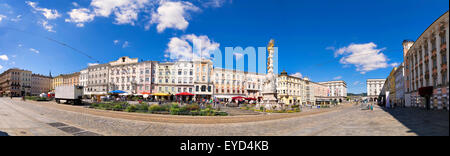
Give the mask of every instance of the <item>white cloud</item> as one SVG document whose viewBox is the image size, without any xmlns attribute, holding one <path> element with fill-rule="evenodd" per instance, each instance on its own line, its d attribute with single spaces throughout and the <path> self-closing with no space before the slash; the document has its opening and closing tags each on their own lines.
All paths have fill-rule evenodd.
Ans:
<svg viewBox="0 0 450 156">
<path fill-rule="evenodd" d="M 232 0 L 199 0 L 201 1 L 203 6 L 206 7 L 211 7 L 215 8 L 223 6 L 225 2 L 226 3 L 228 1 L 232 2 L 230 1 Z"/>
<path fill-rule="evenodd" d="M 61 16 L 58 12 L 57 10 L 53 9 L 41 8 L 37 6 L 39 4 L 36 2 L 26 1 L 25 3 L 32 7 L 35 10 L 33 11 L 41 12 L 46 18 L 50 20 L 51 19 L 55 19 L 61 17 Z"/>
<path fill-rule="evenodd" d="M 119 40 L 114 40 L 113 42 L 116 46 L 119 42 Z"/>
<path fill-rule="evenodd" d="M 72 2 L 72 5 L 75 7 L 79 7 L 79 4 L 75 2 Z"/>
<path fill-rule="evenodd" d="M 4 68 L 2 67 L 4 66 L 0 65 L 0 70 Z"/>
<path fill-rule="evenodd" d="M 138 20 L 138 14 L 141 10 L 145 9 L 145 7 L 149 5 L 154 1 L 146 0 L 92 0 L 91 5 L 94 9 L 95 14 L 98 16 L 109 17 L 113 12 L 116 17 L 115 20 L 116 20 L 116 24 L 129 24 L 134 25 L 134 22 Z"/>
<path fill-rule="evenodd" d="M 122 48 L 126 48 L 129 47 L 129 42 L 127 41 L 126 40 L 122 46 Z"/>
<path fill-rule="evenodd" d="M 37 54 L 41 53 L 37 50 L 33 48 L 28 49 L 32 52 L 36 53 Z"/>
<path fill-rule="evenodd" d="M 73 9 L 69 12 L 68 13 L 70 17 L 70 19 L 65 19 L 65 23 L 66 22 L 76 23 L 76 26 L 79 27 L 84 27 L 84 23 L 90 22 L 94 20 L 95 14 L 91 13 L 89 9 L 84 8 L 81 8 L 77 9 Z"/>
<path fill-rule="evenodd" d="M 299 72 L 292 74 L 291 76 L 299 78 L 303 78 L 303 75 Z"/>
<path fill-rule="evenodd" d="M 336 76 L 338 77 L 334 77 L 333 80 L 340 80 L 344 77 L 340 76 Z"/>
<path fill-rule="evenodd" d="M 88 66 L 92 66 L 99 65 L 99 63 L 88 63 Z"/>
<path fill-rule="evenodd" d="M 390 65 L 391 67 L 395 67 L 399 66 L 399 63 L 391 63 Z"/>
<path fill-rule="evenodd" d="M 7 55 L 0 55 L 0 60 L 6 61 L 10 60 L 9 59 Z"/>
<path fill-rule="evenodd" d="M 362 74 L 378 69 L 388 67 L 388 62 L 387 64 L 388 58 L 382 53 L 381 52 L 386 49 L 384 48 L 380 49 L 376 49 L 377 45 L 371 42 L 372 43 L 362 44 L 350 44 L 349 46 L 341 48 L 336 51 L 335 52 L 335 57 L 342 56 L 340 55 L 344 56 L 340 59 L 340 63 L 346 65 L 354 65 L 356 66 L 356 70 Z"/>
<path fill-rule="evenodd" d="M 213 54 L 214 50 L 218 49 L 220 46 L 220 44 L 212 41 L 206 36 L 197 36 L 192 34 L 190 35 L 185 35 L 180 38 L 176 37 L 171 38 L 170 42 L 168 44 L 168 48 L 166 51 L 165 57 L 167 57 L 174 60 L 194 60 L 202 58 L 207 59 L 211 59 L 211 55 Z M 194 48 L 190 45 L 193 44 Z"/>
<path fill-rule="evenodd" d="M 47 31 L 52 32 L 57 32 L 53 30 L 54 26 L 54 25 L 49 24 L 48 21 L 44 20 L 40 22 L 39 22 Z"/>
<path fill-rule="evenodd" d="M 2 20 L 6 18 L 6 16 L 1 14 L 0 15 L 0 22 L 2 22 Z"/>
<path fill-rule="evenodd" d="M 191 12 L 199 11 L 201 9 L 190 2 L 178 0 L 92 0 L 87 10 L 83 10 L 85 21 L 92 21 L 96 17 L 107 17 L 114 16 L 115 19 L 114 24 L 129 24 L 134 26 L 139 20 L 139 15 L 143 13 L 146 14 L 150 14 L 150 16 L 145 16 L 144 20 L 150 20 L 145 25 L 145 29 L 148 30 L 153 24 L 157 24 L 157 31 L 161 33 L 167 28 L 171 28 L 179 30 L 185 30 L 189 24 L 188 20 L 190 11 Z M 198 0 L 200 5 L 204 7 L 220 7 L 227 1 L 231 2 L 233 0 Z M 66 22 L 71 21 L 80 27 L 84 26 L 84 22 L 74 22 L 75 17 L 70 19 L 66 19 Z M 73 2 L 72 5 L 76 7 L 81 6 L 77 3 Z M 32 7 L 37 5 L 33 2 L 29 2 Z M 75 9 L 71 11 L 74 12 Z"/>
<path fill-rule="evenodd" d="M 181 1 L 179 2 L 161 1 L 160 5 L 156 12 L 153 12 L 152 15 L 151 19 L 150 24 L 157 24 L 157 31 L 161 33 L 162 32 L 167 28 L 171 28 L 180 30 L 184 30 L 188 27 L 189 23 L 186 19 L 189 14 L 187 13 L 190 11 L 199 11 L 200 9 L 189 2 L 183 2 Z"/>
<path fill-rule="evenodd" d="M 21 21 L 21 19 L 22 15 L 17 15 L 16 17 L 11 19 L 11 21 L 16 22 Z"/>
</svg>

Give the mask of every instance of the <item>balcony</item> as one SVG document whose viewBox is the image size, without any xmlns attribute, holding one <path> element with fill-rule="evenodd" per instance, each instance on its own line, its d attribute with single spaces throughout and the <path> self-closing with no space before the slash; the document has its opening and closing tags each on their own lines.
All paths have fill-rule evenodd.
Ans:
<svg viewBox="0 0 450 156">
<path fill-rule="evenodd" d="M 430 74 L 428 71 L 425 73 L 425 79 L 427 79 L 428 81 Z"/>
<path fill-rule="evenodd" d="M 424 56 L 424 59 L 426 63 L 430 61 L 429 60 L 428 54 Z"/>
</svg>

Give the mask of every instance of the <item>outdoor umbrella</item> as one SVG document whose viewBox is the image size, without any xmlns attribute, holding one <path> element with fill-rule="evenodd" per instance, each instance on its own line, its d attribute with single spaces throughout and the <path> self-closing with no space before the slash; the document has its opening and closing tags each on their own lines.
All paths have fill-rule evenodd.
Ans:
<svg viewBox="0 0 450 156">
<path fill-rule="evenodd" d="M 115 94 L 122 94 L 127 92 L 119 90 L 113 90 L 115 91 L 111 91 L 110 93 Z"/>
</svg>

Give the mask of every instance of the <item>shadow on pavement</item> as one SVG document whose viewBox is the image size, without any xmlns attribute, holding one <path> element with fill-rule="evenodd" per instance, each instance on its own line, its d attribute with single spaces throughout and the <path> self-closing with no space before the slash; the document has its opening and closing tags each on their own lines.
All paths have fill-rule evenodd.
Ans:
<svg viewBox="0 0 450 156">
<path fill-rule="evenodd" d="M 0 132 L 0 136 L 9 136 L 9 134 L 5 132 L 1 131 Z"/>
<path fill-rule="evenodd" d="M 428 110 L 417 108 L 381 108 L 386 112 L 387 112 L 391 115 L 402 124 L 410 129 L 409 133 L 414 133 L 420 136 L 449 136 L 449 112 L 445 110 Z"/>
</svg>

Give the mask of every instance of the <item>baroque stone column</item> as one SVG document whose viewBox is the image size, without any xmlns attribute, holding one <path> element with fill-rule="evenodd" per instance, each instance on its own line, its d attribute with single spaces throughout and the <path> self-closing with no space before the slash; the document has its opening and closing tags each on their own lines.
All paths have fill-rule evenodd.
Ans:
<svg viewBox="0 0 450 156">
<path fill-rule="evenodd" d="M 422 74 L 423 76 L 424 74 L 423 83 L 422 81 L 422 86 L 427 86 L 427 82 L 425 76 L 426 72 L 425 74 L 426 68 L 425 63 L 426 65 L 425 58 L 425 53 L 427 52 L 424 47 L 423 44 L 422 44 L 420 48 L 420 49 L 422 52 L 422 56 L 421 56 L 423 61 L 422 70 L 421 68 Z"/>
<path fill-rule="evenodd" d="M 437 67 L 437 82 L 435 82 L 439 85 L 441 85 L 443 84 L 442 80 L 441 69 L 442 60 L 441 62 L 441 52 L 440 54 L 441 48 L 440 49 L 441 41 L 440 32 L 440 28 L 439 24 L 436 28 L 436 30 L 437 30 L 435 34 L 436 42 L 436 51 L 437 57 L 436 55 Z M 442 109 L 441 93 L 442 91 L 440 86 L 438 89 L 437 87 L 438 93 L 437 95 L 433 95 L 435 99 L 436 97 L 437 99 L 437 107 L 438 109 Z"/>
</svg>

